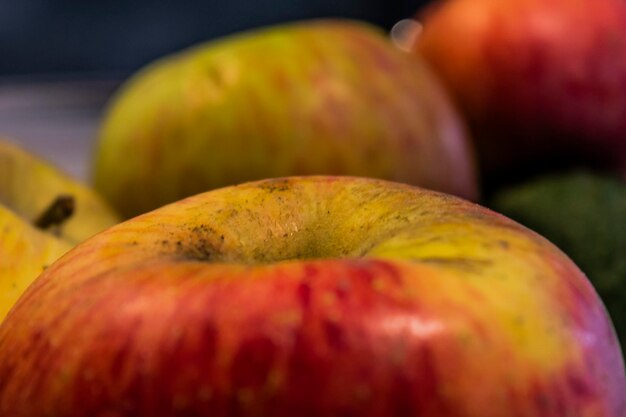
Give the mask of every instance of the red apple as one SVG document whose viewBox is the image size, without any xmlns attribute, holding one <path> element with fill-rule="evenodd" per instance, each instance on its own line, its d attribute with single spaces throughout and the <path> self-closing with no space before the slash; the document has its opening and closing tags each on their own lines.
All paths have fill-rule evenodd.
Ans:
<svg viewBox="0 0 626 417">
<path fill-rule="evenodd" d="M 115 226 L 73 249 L 38 278 L 0 326 L 0 415 L 14 417 L 172 416 L 439 417 L 623 417 L 626 413 L 626 379 L 619 345 L 605 309 L 585 276 L 562 252 L 535 233 L 491 211 L 456 198 L 404 185 L 369 179 L 314 177 L 270 180 L 217 190 L 186 199 Z"/>
<path fill-rule="evenodd" d="M 621 170 L 626 175 L 626 1 L 619 0 L 449 0 L 436 3 L 421 14 L 423 29 L 414 46 L 416 53 L 425 58 L 438 73 L 469 121 L 484 168 L 491 175 L 514 169 L 525 173 L 542 168 L 553 168 L 557 165 L 583 164 L 608 170 Z"/>
</svg>

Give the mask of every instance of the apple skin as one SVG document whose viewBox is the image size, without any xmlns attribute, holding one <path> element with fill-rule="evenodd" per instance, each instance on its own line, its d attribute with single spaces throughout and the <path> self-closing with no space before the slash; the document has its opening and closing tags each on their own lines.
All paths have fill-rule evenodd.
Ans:
<svg viewBox="0 0 626 417">
<path fill-rule="evenodd" d="M 49 265 L 77 243 L 118 222 L 119 218 L 107 204 L 93 191 L 84 185 L 76 181 L 40 157 L 19 146 L 16 142 L 0 137 L 0 321 L 31 282 Z M 36 220 L 58 196 L 72 196 L 74 204 L 74 212 L 66 221 L 48 230 L 42 230 L 32 225 Z"/>
<path fill-rule="evenodd" d="M 441 78 L 469 123 L 476 146 L 483 175 L 487 181 L 497 180 L 506 173 L 513 178 L 528 177 L 530 173 L 582 165 L 621 174 L 626 179 L 626 101 L 623 97 L 626 86 L 626 3 L 622 0 L 449 0 L 434 3 L 418 14 L 424 28 L 413 47 L 415 53 L 426 60 Z"/>
<path fill-rule="evenodd" d="M 626 380 L 622 355 L 611 322 L 593 287 L 572 261 L 544 238 L 504 217 L 467 201 L 403 184 L 348 177 L 297 177 L 262 181 L 225 188 L 191 197 L 119 224 L 78 245 L 44 272 L 23 296 L 0 327 L 0 414 L 15 417 L 48 416 L 143 416 L 306 416 L 535 417 L 539 416 L 622 417 L 626 414 Z"/>
<path fill-rule="evenodd" d="M 16 140 L 9 139 L 0 137 L 0 203 L 31 223 L 59 196 L 66 195 L 73 197 L 75 206 L 73 214 L 59 227 L 55 231 L 58 237 L 71 243 L 75 244 L 119 222 L 119 216 L 102 197 L 89 187 L 73 178 L 43 158 L 20 146 Z"/>
<path fill-rule="evenodd" d="M 0 204 L 0 322 L 4 319 L 7 313 L 25 289 L 43 270 L 71 248 L 71 244 L 36 228 L 10 210 Z"/>
<path fill-rule="evenodd" d="M 158 61 L 138 73 L 123 86 L 108 106 L 95 150 L 93 176 L 95 188 L 125 216 L 129 217 L 193 194 L 246 181 L 293 175 L 329 174 L 374 177 L 419 185 L 475 200 L 478 195 L 473 153 L 464 125 L 439 82 L 420 59 L 397 49 L 379 30 L 364 23 L 339 20 L 301 22 L 260 29 L 204 44 Z"/>
</svg>

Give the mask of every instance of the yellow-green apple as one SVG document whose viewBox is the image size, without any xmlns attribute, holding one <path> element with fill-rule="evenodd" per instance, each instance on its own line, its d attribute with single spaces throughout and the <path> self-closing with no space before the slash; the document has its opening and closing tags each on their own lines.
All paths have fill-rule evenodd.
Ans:
<svg viewBox="0 0 626 417">
<path fill-rule="evenodd" d="M 611 321 L 592 286 L 573 262 L 548 241 L 511 220 L 465 200 L 402 184 L 362 178 L 313 176 L 265 180 L 199 194 L 121 223 L 78 245 L 39 276 L 0 326 L 0 415 L 15 417 L 159 416 L 384 417 L 535 417 L 539 416 L 622 417 L 626 414 L 626 381 L 623 360 Z"/>
<path fill-rule="evenodd" d="M 125 216 L 131 216 L 196 193 L 249 180 L 291 175 L 342 174 L 377 177 L 420 185 L 473 199 L 478 195 L 473 157 L 462 122 L 439 83 L 420 59 L 396 48 L 380 31 L 363 23 L 339 20 L 301 22 L 260 29 L 198 46 L 152 64 L 129 80 L 108 106 L 95 152 L 94 187 Z"/>
<path fill-rule="evenodd" d="M 15 301 L 32 281 L 46 267 L 77 243 L 118 222 L 117 217 L 105 202 L 91 190 L 68 176 L 55 167 L 9 140 L 0 139 L 0 320 L 2 320 Z"/>
<path fill-rule="evenodd" d="M 449 0 L 436 2 L 420 14 L 423 28 L 414 45 L 414 50 L 428 61 L 442 79 L 470 124 L 486 179 L 492 179 L 495 171 L 499 177 L 509 170 L 518 177 L 533 171 L 553 169 L 556 165 L 569 166 L 581 164 L 621 172 L 626 177 L 626 5 L 623 0 Z"/>
</svg>

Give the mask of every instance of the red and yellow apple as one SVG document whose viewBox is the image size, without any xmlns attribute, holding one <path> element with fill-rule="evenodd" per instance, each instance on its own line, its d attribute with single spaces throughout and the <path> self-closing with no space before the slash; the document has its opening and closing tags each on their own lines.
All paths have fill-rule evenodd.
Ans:
<svg viewBox="0 0 626 417">
<path fill-rule="evenodd" d="M 458 198 L 398 183 L 346 177 L 294 177 L 249 183 L 197 195 L 121 223 L 80 244 L 45 271 L 19 301 L 0 327 L 0 415 L 15 417 L 172 416 L 439 417 L 535 417 L 539 416 L 622 417 L 626 414 L 626 380 L 622 355 L 610 320 L 594 289 L 572 261 L 545 239 L 505 217 Z"/>
<path fill-rule="evenodd" d="M 50 264 L 77 243 L 120 221 L 110 207 L 92 190 L 68 176 L 46 161 L 24 149 L 12 141 L 0 139 L 0 321 L 29 284 Z M 63 208 L 63 202 L 72 205 L 58 215 L 54 214 L 54 208 Z"/>
<path fill-rule="evenodd" d="M 621 171 L 626 179 L 626 22 L 626 3 L 622 0 L 449 0 L 435 2 L 419 15 L 423 28 L 414 45 L 414 50 L 429 63 L 441 78 L 467 118 L 478 149 L 479 158 L 489 180 L 508 171 L 520 173 L 581 164 L 606 170 Z"/>
<path fill-rule="evenodd" d="M 442 87 L 420 59 L 397 49 L 379 30 L 362 23 L 338 20 L 300 22 L 261 29 L 204 44 L 163 59 L 149 66 L 130 79 L 108 106 L 95 151 L 94 185 L 124 216 L 132 216 L 193 194 L 250 180 L 293 175 L 330 174 L 376 177 L 420 185 L 472 199 L 478 198 L 473 154 L 463 124 Z"/>
</svg>

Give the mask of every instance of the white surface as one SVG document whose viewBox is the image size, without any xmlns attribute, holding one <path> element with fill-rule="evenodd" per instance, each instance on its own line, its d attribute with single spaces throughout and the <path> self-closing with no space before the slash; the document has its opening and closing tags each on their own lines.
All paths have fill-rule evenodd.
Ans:
<svg viewBox="0 0 626 417">
<path fill-rule="evenodd" d="M 110 96 L 119 85 L 117 81 L 103 80 L 77 80 L 79 81 L 0 82 L 0 136 L 14 140 L 26 148 L 41 155 L 74 176 L 84 181 L 89 180 L 91 154 L 103 108 Z"/>
</svg>

